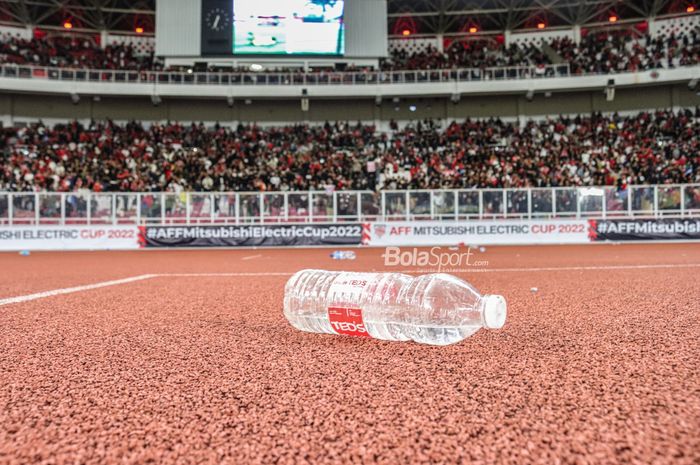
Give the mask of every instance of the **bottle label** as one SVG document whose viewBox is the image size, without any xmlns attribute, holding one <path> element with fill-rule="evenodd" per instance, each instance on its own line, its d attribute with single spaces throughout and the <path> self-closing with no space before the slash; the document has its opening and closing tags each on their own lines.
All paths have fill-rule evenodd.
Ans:
<svg viewBox="0 0 700 465">
<path fill-rule="evenodd" d="M 371 337 L 365 327 L 361 309 L 340 307 L 329 307 L 328 312 L 329 320 L 332 327 L 335 332 L 340 335 L 356 336 L 361 337 Z"/>
<path fill-rule="evenodd" d="M 334 280 L 329 289 L 329 293 L 333 298 L 351 301 L 357 300 L 373 278 L 377 275 L 373 273 L 343 273 Z"/>
</svg>

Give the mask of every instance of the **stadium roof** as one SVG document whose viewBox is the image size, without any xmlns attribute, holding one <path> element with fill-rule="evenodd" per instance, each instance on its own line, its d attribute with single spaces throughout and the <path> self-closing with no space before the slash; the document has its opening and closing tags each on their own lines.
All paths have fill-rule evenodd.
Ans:
<svg viewBox="0 0 700 465">
<path fill-rule="evenodd" d="M 506 30 L 533 29 L 542 24 L 546 27 L 570 27 L 574 25 L 608 24 L 614 15 L 614 22 L 621 24 L 639 22 L 651 17 L 666 15 L 683 14 L 694 3 L 684 0 L 409 0 L 388 0 L 389 22 L 389 34 L 394 35 L 403 35 L 403 31 L 407 30 L 412 34 L 456 34 L 466 32 L 470 29 L 482 32 L 501 32 Z"/>
<path fill-rule="evenodd" d="M 0 21 L 13 24 L 32 25 L 48 29 L 56 28 L 63 29 L 66 22 L 70 22 L 70 29 L 77 31 L 97 31 L 101 30 L 134 32 L 137 27 L 143 28 L 143 33 L 153 33 L 155 22 L 155 0 L 0 0 Z"/>
<path fill-rule="evenodd" d="M 621 24 L 641 21 L 650 17 L 684 13 L 689 6 L 698 7 L 693 0 L 388 0 L 389 35 L 406 35 L 405 31 L 412 35 L 458 34 L 476 30 L 480 33 L 495 33 L 507 30 L 531 29 L 542 23 L 547 27 L 566 27 L 609 22 L 611 16 L 615 16 Z M 69 21 L 74 31 L 97 31 L 102 30 L 134 32 L 138 26 L 144 34 L 153 33 L 155 26 L 155 0 L 0 0 L 0 22 L 13 24 L 34 25 L 48 29 L 63 29 L 64 24 Z"/>
</svg>

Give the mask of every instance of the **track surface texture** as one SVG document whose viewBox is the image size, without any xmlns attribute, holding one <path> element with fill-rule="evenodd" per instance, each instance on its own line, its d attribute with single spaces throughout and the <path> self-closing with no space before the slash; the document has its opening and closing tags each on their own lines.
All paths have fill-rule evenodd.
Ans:
<svg viewBox="0 0 700 465">
<path fill-rule="evenodd" d="M 287 324 L 282 313 L 283 288 L 288 274 L 248 276 L 159 276 L 139 281 L 0 306 L 0 464 L 221 463 L 319 463 L 700 464 L 700 244 L 487 248 L 476 257 L 489 265 L 457 274 L 485 293 L 500 293 L 508 299 L 508 319 L 503 330 L 481 331 L 457 345 L 439 347 L 299 332 Z M 290 273 L 303 268 L 384 270 L 380 249 L 359 249 L 357 261 L 331 261 L 328 249 L 191 250 L 187 251 L 0 254 L 0 299 L 152 273 Z"/>
</svg>

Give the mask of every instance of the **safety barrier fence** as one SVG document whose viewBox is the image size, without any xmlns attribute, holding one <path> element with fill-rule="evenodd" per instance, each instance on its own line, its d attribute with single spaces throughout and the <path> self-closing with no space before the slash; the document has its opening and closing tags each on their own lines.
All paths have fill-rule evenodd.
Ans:
<svg viewBox="0 0 700 465">
<path fill-rule="evenodd" d="M 614 187 L 563 187 L 549 188 L 379 191 L 203 192 L 148 192 L 136 193 L 118 192 L 0 192 L 0 226 L 79 225 L 168 225 L 310 223 L 411 221 L 458 221 L 516 219 L 520 220 L 655 217 L 675 216 L 679 217 L 700 216 L 700 184 L 630 186 L 622 189 Z"/>
<path fill-rule="evenodd" d="M 448 69 L 436 70 L 374 71 L 272 72 L 229 72 L 225 71 L 209 72 L 116 70 L 76 69 L 6 64 L 0 66 L 0 77 L 49 80 L 93 82 L 179 84 L 202 85 L 310 85 L 410 84 L 424 82 L 437 83 L 441 82 L 522 79 L 571 76 L 569 63 L 554 65 Z"/>
</svg>

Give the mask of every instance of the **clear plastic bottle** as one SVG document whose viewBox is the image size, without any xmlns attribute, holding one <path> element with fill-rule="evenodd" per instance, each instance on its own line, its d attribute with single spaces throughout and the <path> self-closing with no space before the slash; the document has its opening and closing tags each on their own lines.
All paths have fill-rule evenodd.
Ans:
<svg viewBox="0 0 700 465">
<path fill-rule="evenodd" d="M 458 342 L 473 334 L 481 328 L 498 329 L 504 325 L 506 317 L 506 303 L 504 297 L 497 295 L 482 295 L 465 281 L 448 274 L 432 274 L 415 277 L 398 273 L 371 273 L 339 272 L 319 270 L 302 270 L 293 275 L 285 285 L 284 313 L 291 325 L 300 330 L 310 332 L 361 336 L 394 341 L 411 341 L 435 345 L 446 345 Z"/>
</svg>

